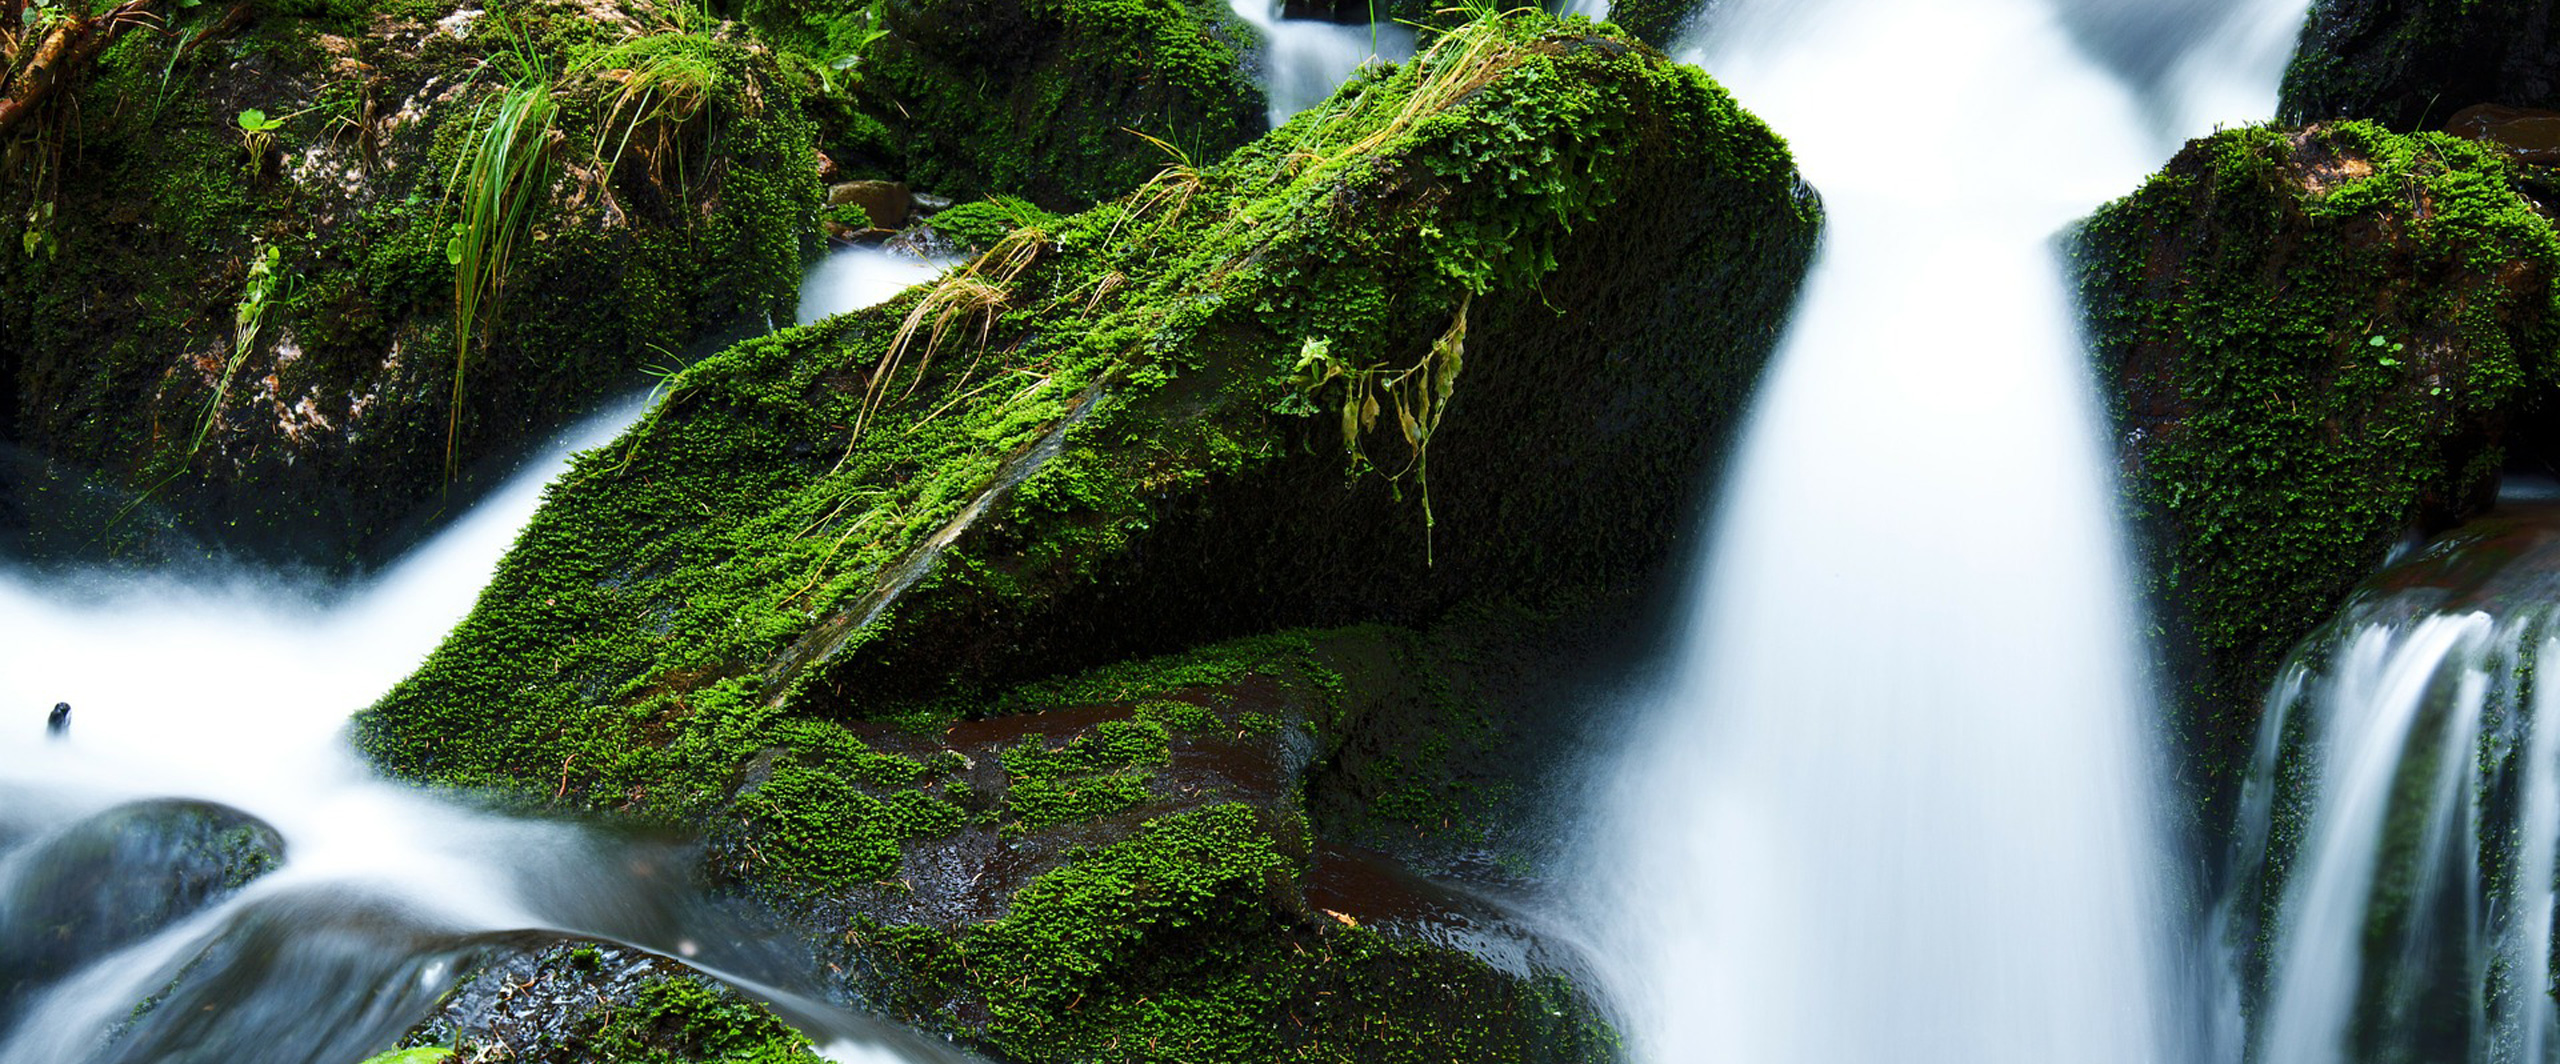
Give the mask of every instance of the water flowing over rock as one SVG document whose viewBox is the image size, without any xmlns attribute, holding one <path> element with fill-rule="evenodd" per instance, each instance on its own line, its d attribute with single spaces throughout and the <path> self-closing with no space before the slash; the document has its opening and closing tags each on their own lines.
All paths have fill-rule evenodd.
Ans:
<svg viewBox="0 0 2560 1064">
<path fill-rule="evenodd" d="M 29 993 L 90 960 L 145 937 L 229 895 L 282 862 L 283 841 L 273 828 L 242 812 L 209 803 L 169 800 L 130 804 L 93 816 L 0 860 L 0 1023 L 9 1019 Z"/>
<path fill-rule="evenodd" d="M 2272 685 L 2234 835 L 2233 886 L 2219 904 L 2216 926 L 2235 960 L 2236 991 L 2251 1022 L 2249 1059 L 2274 1064 L 2393 1060 L 2545 1061 L 2560 1044 L 2551 993 L 2556 841 L 2560 843 L 2560 696 L 2537 678 L 2560 650 L 2560 508 L 2508 507 L 2439 537 L 2363 584 L 2334 620 L 2301 644 Z"/>
</svg>

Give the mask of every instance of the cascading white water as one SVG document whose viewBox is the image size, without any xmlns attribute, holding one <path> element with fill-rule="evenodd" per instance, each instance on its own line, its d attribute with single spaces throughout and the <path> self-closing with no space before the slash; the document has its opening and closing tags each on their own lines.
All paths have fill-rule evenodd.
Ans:
<svg viewBox="0 0 2560 1064">
<path fill-rule="evenodd" d="M 2509 502 L 2504 512 L 2445 536 L 2369 582 L 2330 625 L 2299 646 L 2269 696 L 2235 834 L 2231 883 L 2215 912 L 2216 933 L 2234 963 L 2233 993 L 2250 1019 L 2245 1059 L 2260 1064 L 2417 1060 L 2495 1064 L 2549 1064 L 2560 1059 L 2560 1022 L 2552 999 L 2555 880 L 2560 880 L 2560 686 L 2544 682 L 2544 664 L 2560 657 L 2560 510 Z"/>
<path fill-rule="evenodd" d="M 1630 733 L 1587 860 L 1593 944 L 1641 1058 L 1661 1064 L 1885 1061 L 2150 1064 L 2202 1054 L 2173 975 L 2181 966 L 2164 900 L 2169 884 L 2107 466 L 2053 235 L 2105 199 L 2126 193 L 2172 153 L 2146 106 L 2076 44 L 2056 7 L 2036 0 L 1724 0 L 1705 29 L 1702 65 L 1786 137 L 1829 212 L 1823 250 L 1724 481 L 1679 660 Z M 2282 51 L 2192 73 L 2236 80 L 2254 93 L 2181 89 L 2181 100 L 2247 99 L 2269 112 Z M 2300 0 L 2259 0 L 2230 16 L 2253 24 L 2302 12 Z"/>
<path fill-rule="evenodd" d="M 446 935 L 525 928 L 630 935 L 609 908 L 640 891 L 614 844 L 567 825 L 497 818 L 373 776 L 344 741 L 346 719 L 411 670 L 461 617 L 571 451 L 607 441 L 643 410 L 634 400 L 581 423 L 470 513 L 376 578 L 351 590 L 316 587 L 245 572 L 214 577 L 119 573 L 63 576 L 0 569 L 0 719 L 0 845 L 17 834 L 22 855 L 49 831 L 128 799 L 175 796 L 220 802 L 263 818 L 285 837 L 285 864 L 219 906 L 111 954 L 59 982 L 0 1035 L 0 1064 L 70 1064 L 110 1050 L 100 1039 L 235 917 L 260 905 L 355 897 Z M 804 289 L 804 319 L 875 303 L 934 272 L 934 265 L 858 249 L 821 263 Z M 846 1039 L 827 1050 L 837 1059 L 887 1063 L 939 1057 L 911 1043 L 896 1052 L 848 1016 L 821 1035 Z M 59 700 L 74 706 L 67 736 L 47 738 L 43 710 Z M 692 943 L 676 940 L 642 944 L 690 954 Z M 16 872 L 0 855 L 0 888 Z M 796 1001 L 801 1012 L 827 1013 L 825 1006 Z"/>
<path fill-rule="evenodd" d="M 1295 115 L 1326 99 L 1363 64 L 1373 59 L 1394 62 L 1411 57 L 1417 42 L 1412 28 L 1385 20 L 1363 25 L 1346 25 L 1317 20 L 1280 18 L 1278 0 L 1229 0 L 1231 10 L 1262 33 L 1265 46 L 1259 59 L 1270 124 L 1276 129 Z"/>
</svg>

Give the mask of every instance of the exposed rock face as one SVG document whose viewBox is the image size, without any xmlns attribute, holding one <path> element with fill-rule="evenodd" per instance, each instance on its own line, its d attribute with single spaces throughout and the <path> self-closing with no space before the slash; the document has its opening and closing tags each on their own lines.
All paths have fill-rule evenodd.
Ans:
<svg viewBox="0 0 2560 1064">
<path fill-rule="evenodd" d="M 2364 123 L 2232 130 L 2192 143 L 2138 192 L 2099 211 L 2080 234 L 2082 288 L 2144 558 L 2164 671 L 2198 796 L 2226 792 L 2243 766 L 2263 691 L 2282 659 L 2411 528 L 2444 527 L 2488 503 L 2515 417 L 2555 379 L 2554 277 L 2560 277 L 2560 244 L 2534 202 L 2511 187 L 2511 167 L 2485 148 L 2438 133 L 2401 138 Z"/>
<path fill-rule="evenodd" d="M 1341 1046 L 1382 1059 L 1597 1060 L 1611 1044 L 1589 1004 L 1554 967 L 1379 931 L 1395 917 L 1345 906 L 1320 853 L 1482 814 L 1462 786 L 1505 732 L 1466 721 L 1410 636 L 1362 635 L 1321 654 L 1286 626 L 1386 621 L 1422 627 L 1493 601 L 1567 613 L 1623 598 L 1674 557 L 1808 261 L 1820 212 L 1774 137 L 1705 79 L 1611 29 L 1523 14 L 1458 28 L 1413 63 L 1363 78 L 1303 120 L 1215 165 L 1175 169 L 1125 199 L 1070 218 L 1015 212 L 972 265 L 884 307 L 743 344 L 681 375 L 645 424 L 584 462 L 535 519 L 476 610 L 423 669 L 362 716 L 359 740 L 381 764 L 413 777 L 714 825 L 710 868 L 731 888 L 778 901 L 836 951 L 848 989 L 1011 1057 L 1322 1060 Z"/>
<path fill-rule="evenodd" d="M 2560 164 L 2560 111 L 2515 108 L 2492 104 L 2478 104 L 2458 112 L 2446 124 L 2446 131 L 2500 150 L 2518 162 L 2541 166 Z"/>
<path fill-rule="evenodd" d="M 283 839 L 271 827 L 244 812 L 209 803 L 167 800 L 121 805 L 39 841 L 4 867 L 7 878 L 0 881 L 0 1020 L 15 1010 L 22 996 L 90 961 L 147 936 L 227 896 L 282 863 Z"/>
<path fill-rule="evenodd" d="M 2481 103 L 2544 108 L 2560 107 L 2560 34 L 2551 0 L 2316 0 L 2282 87 L 2279 114 L 2284 121 L 2298 123 L 2341 118 L 2372 119 L 2400 132 L 2437 127 L 2458 110 Z"/>
<path fill-rule="evenodd" d="M 383 559 L 414 537 L 434 511 L 497 474 L 448 489 L 447 474 L 507 461 L 540 437 L 647 382 L 637 371 L 704 337 L 789 317 L 819 191 L 801 91 L 763 48 L 733 34 L 676 34 L 642 5 L 537 3 L 408 5 L 373 14 L 355 5 L 205 5 L 174 14 L 169 33 L 129 34 L 76 89 L 57 93 L 48 119 L 17 128 L 0 185 L 10 255 L 0 256 L 0 440 L 33 453 L 1 467 L 0 535 L 23 552 L 52 557 L 135 552 L 152 529 L 192 532 L 215 548 L 336 571 Z M 473 158 L 513 84 L 548 81 L 549 120 L 525 123 L 519 158 L 534 158 L 519 237 L 500 284 L 484 285 L 470 343 L 457 355 L 455 247 Z M 652 58 L 678 60 L 701 82 L 698 106 L 645 108 L 620 99 L 630 71 Z"/>
</svg>

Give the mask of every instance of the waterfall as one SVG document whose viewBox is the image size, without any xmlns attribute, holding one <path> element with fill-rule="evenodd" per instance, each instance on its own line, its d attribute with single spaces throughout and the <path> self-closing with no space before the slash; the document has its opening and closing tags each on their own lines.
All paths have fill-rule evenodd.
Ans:
<svg viewBox="0 0 2560 1064">
<path fill-rule="evenodd" d="M 2216 913 L 2219 935 L 2235 960 L 2237 989 L 2251 1020 L 2247 1059 L 2272 1064 L 2413 1060 L 2547 1064 L 2560 1056 L 2551 987 L 2556 847 L 2560 839 L 2560 690 L 2536 681 L 2540 662 L 2560 658 L 2560 509 L 2516 506 L 2441 539 L 2369 582 L 2330 625 L 2298 648 L 2268 699 L 2235 839 L 2233 884 Z"/>
<path fill-rule="evenodd" d="M 2132 92 L 2098 60 L 2109 45 L 2037 0 L 1722 0 L 1689 54 L 1786 137 L 1829 212 L 1824 247 L 1726 473 L 1674 664 L 1632 713 L 1583 863 L 1590 942 L 1640 1058 L 1662 1064 L 1880 1061 L 2152 1064 L 2209 1055 L 2169 903 L 2176 885 L 2161 826 L 2150 726 L 2098 419 L 2052 239 L 2057 230 L 2135 185 L 2197 127 L 2217 100 L 2271 111 L 2282 49 L 2233 46 L 2227 37 L 2302 15 L 2300 0 L 2252 0 L 2198 43 L 2226 61 L 2186 65 L 2169 102 Z"/>
<path fill-rule="evenodd" d="M 1416 50 L 1414 29 L 1385 19 L 1355 26 L 1318 20 L 1281 18 L 1279 0 L 1229 0 L 1231 11 L 1261 32 L 1264 44 L 1259 60 L 1260 80 L 1267 96 L 1269 124 L 1274 128 L 1327 98 L 1363 64 L 1374 59 L 1393 62 L 1409 58 Z"/>
<path fill-rule="evenodd" d="M 222 803 L 260 818 L 284 836 L 284 864 L 223 902 L 37 988 L 14 1017 L 1 1006 L 0 1064 L 66 1064 L 164 1057 L 105 1037 L 144 1001 L 166 991 L 195 962 L 227 982 L 211 1000 L 236 1045 L 190 1045 L 184 1059 L 353 1061 L 410 1026 L 459 975 L 454 943 L 480 933 L 530 928 L 625 939 L 711 966 L 754 959 L 750 931 L 689 912 L 690 900 L 648 870 L 670 856 L 570 825 L 501 818 L 374 775 L 345 742 L 345 721 L 417 665 L 463 615 L 571 452 L 610 440 L 643 411 L 635 398 L 574 426 L 487 500 L 378 576 L 353 587 L 312 586 L 262 572 L 37 574 L 0 568 L 0 710 L 15 716 L 0 722 L 0 929 L 29 854 L 102 810 L 133 800 L 177 797 Z M 835 1059 L 887 1062 L 943 1059 L 945 1054 L 867 1020 L 771 987 L 744 983 L 831 1044 Z M 854 249 L 818 266 L 804 290 L 805 309 L 826 314 L 878 302 L 933 271 L 930 265 Z M 270 941 L 283 962 L 217 965 L 223 935 Z M 66 735 L 46 735 L 44 706 L 73 704 Z"/>
</svg>

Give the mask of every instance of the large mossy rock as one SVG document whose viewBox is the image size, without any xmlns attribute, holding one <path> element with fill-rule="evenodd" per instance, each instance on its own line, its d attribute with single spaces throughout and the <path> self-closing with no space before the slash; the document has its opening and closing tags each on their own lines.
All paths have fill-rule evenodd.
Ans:
<svg viewBox="0 0 2560 1064">
<path fill-rule="evenodd" d="M 818 196 L 813 131 L 797 88 L 762 47 L 719 26 L 684 31 L 654 4 L 423 3 L 384 6 L 213 4 L 175 12 L 167 34 L 128 32 L 43 119 L 17 126 L 0 181 L 9 252 L 0 259 L 0 439 L 33 454 L 9 464 L 5 532 L 21 552 L 57 557 L 127 549 L 149 513 L 231 551 L 338 571 L 381 560 L 414 538 L 433 511 L 496 474 L 453 487 L 447 473 L 504 463 L 550 432 L 646 383 L 641 367 L 669 362 L 698 338 L 726 338 L 790 316 Z M 463 164 L 510 88 L 546 70 L 558 117 L 521 144 L 543 162 L 520 216 L 526 228 L 465 354 L 456 355 L 456 267 L 447 255 L 470 190 Z M 655 97 L 622 99 L 640 68 L 672 72 Z M 686 104 L 665 103 L 677 82 L 695 87 Z"/>
<path fill-rule="evenodd" d="M 1288 625 L 1423 620 L 1472 595 L 1554 601 L 1640 582 L 1680 541 L 1807 262 L 1818 212 L 1777 141 L 1704 78 L 1599 27 L 1521 17 L 1444 37 L 1428 58 L 1362 82 L 1237 156 L 1044 230 L 1019 232 L 972 266 L 882 307 L 739 345 L 676 378 L 664 403 L 625 438 L 581 460 L 535 518 L 472 614 L 420 670 L 359 718 L 360 742 L 387 768 L 416 778 L 555 793 L 584 804 L 694 810 L 724 791 L 727 771 L 781 719 L 970 713 L 971 699 L 1010 682 Z"/>
<path fill-rule="evenodd" d="M 882 36 L 866 44 L 854 70 L 861 116 L 843 140 L 846 162 L 868 165 L 924 189 L 959 198 L 1014 193 L 1050 210 L 1078 210 L 1134 189 L 1181 156 L 1206 164 L 1267 131 L 1265 96 L 1253 74 L 1256 34 L 1219 0 L 902 0 L 880 6 Z"/>
<path fill-rule="evenodd" d="M 384 767 L 412 778 L 708 825 L 710 873 L 793 914 L 834 951 L 850 992 L 1013 1058 L 1194 1060 L 1361 1059 L 1588 1060 L 1613 1052 L 1594 1008 L 1556 966 L 1477 956 L 1321 898 L 1329 864 L 1309 825 L 1361 842 L 1483 822 L 1508 733 L 1442 664 L 1523 644 L 1376 627 L 1269 635 L 1297 625 L 1511 626 L 1500 610 L 1574 613 L 1627 602 L 1676 555 L 1809 259 L 1820 212 L 1776 139 L 1706 79 L 1607 27 L 1522 14 L 1465 26 L 1217 165 L 1175 171 L 1119 202 L 1003 235 L 974 263 L 886 305 L 740 345 L 671 381 L 666 401 L 626 437 L 577 462 L 448 643 L 359 720 L 359 742 Z"/>
<path fill-rule="evenodd" d="M 2079 234 L 2082 291 L 2144 560 L 2163 669 L 2197 795 L 2226 794 L 2244 765 L 2261 699 L 2283 657 L 2413 528 L 2444 526 L 2483 507 L 2493 495 L 2506 439 L 2520 411 L 2554 380 L 2560 246 L 2549 223 L 2513 185 L 2518 173 L 2488 150 L 2442 134 L 2394 135 L 2367 123 L 2299 128 L 2246 128 L 2193 142 L 2137 193 L 2102 208 Z"/>
<path fill-rule="evenodd" d="M 2439 127 L 2464 107 L 2486 103 L 2535 108 L 2560 108 L 2560 26 L 2552 0 L 2316 0 L 2282 85 L 2278 115 L 2295 123 L 2344 118 L 2373 120 L 2400 131 Z"/>
</svg>

